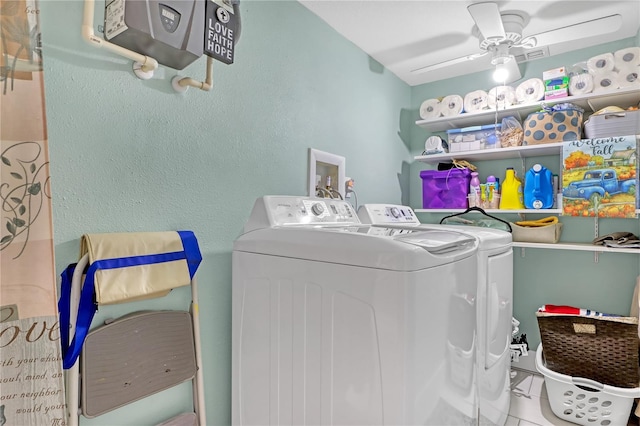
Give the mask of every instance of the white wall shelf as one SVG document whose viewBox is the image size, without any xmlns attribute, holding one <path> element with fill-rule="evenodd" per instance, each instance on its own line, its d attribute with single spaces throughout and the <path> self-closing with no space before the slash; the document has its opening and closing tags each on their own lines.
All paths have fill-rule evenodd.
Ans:
<svg viewBox="0 0 640 426">
<path fill-rule="evenodd" d="M 550 101 L 540 101 L 512 106 L 501 110 L 485 110 L 477 112 L 465 113 L 449 117 L 441 117 L 432 119 L 415 121 L 417 125 L 433 133 L 445 131 L 450 129 L 489 124 L 495 122 L 497 112 L 497 120 L 501 121 L 503 117 L 514 116 L 522 122 L 529 114 L 540 110 L 544 104 L 551 105 L 568 102 L 575 104 L 583 108 L 587 113 L 597 111 L 608 106 L 614 105 L 624 108 L 637 105 L 640 100 L 640 91 L 636 88 L 627 88 L 610 91 L 601 91 L 579 96 L 571 96 Z"/>
<path fill-rule="evenodd" d="M 640 248 L 618 248 L 601 246 L 588 243 L 570 243 L 566 242 L 562 243 L 542 243 L 520 242 L 513 242 L 513 247 L 522 248 L 545 249 L 563 250 L 582 251 L 586 251 L 600 253 L 606 252 L 615 253 L 621 253 L 636 254 L 640 255 Z"/>
<path fill-rule="evenodd" d="M 485 212 L 491 214 L 561 214 L 562 210 L 558 208 L 554 209 L 484 209 Z M 414 209 L 414 212 L 419 213 L 452 213 L 450 214 L 461 213 L 467 209 Z M 634 214 L 640 215 L 640 209 L 636 209 Z M 572 217 L 571 215 L 566 217 Z"/>
<path fill-rule="evenodd" d="M 514 158 L 535 157 L 551 155 L 562 155 L 563 142 L 554 143 L 503 148 L 499 148 L 484 150 L 462 151 L 451 153 L 424 155 L 413 157 L 416 161 L 433 164 L 438 163 L 444 160 L 458 159 L 463 158 L 467 160 L 494 160 Z"/>
<path fill-rule="evenodd" d="M 486 213 L 493 214 L 527 214 L 531 213 L 536 214 L 558 214 L 562 213 L 561 209 L 483 209 Z M 413 209 L 417 213 L 452 213 L 452 214 L 464 212 L 467 209 Z"/>
<path fill-rule="evenodd" d="M 621 248 L 607 247 L 585 243 L 566 242 L 556 243 L 542 243 L 520 242 L 513 242 L 513 248 L 520 248 L 548 249 L 559 250 L 588 251 L 597 253 L 621 253 L 636 254 L 640 255 L 640 248 Z M 516 209 L 512 210 L 486 209 L 485 212 L 491 214 L 527 214 L 531 213 L 536 214 L 562 214 L 561 209 L 542 209 L 538 210 L 532 209 Z M 467 209 L 415 209 L 415 213 L 449 213 L 453 214 L 463 212 Z M 640 209 L 636 209 L 635 213 L 640 215 Z"/>
</svg>

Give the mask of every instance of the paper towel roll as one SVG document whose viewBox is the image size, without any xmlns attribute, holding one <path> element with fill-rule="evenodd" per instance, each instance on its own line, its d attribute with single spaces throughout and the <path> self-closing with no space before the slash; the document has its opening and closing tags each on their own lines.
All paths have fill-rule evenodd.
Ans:
<svg viewBox="0 0 640 426">
<path fill-rule="evenodd" d="M 620 88 L 635 87 L 640 86 L 640 78 L 639 80 L 640 67 L 635 66 L 633 67 L 628 66 L 621 68 L 618 72 L 618 77 L 616 81 L 618 87 Z"/>
<path fill-rule="evenodd" d="M 594 83 L 593 76 L 587 73 L 585 74 L 579 74 L 571 76 L 569 84 L 569 94 L 572 96 L 578 95 L 582 95 L 590 93 L 594 90 Z"/>
<path fill-rule="evenodd" d="M 463 104 L 465 112 L 476 112 L 488 108 L 487 99 L 488 95 L 485 91 L 481 90 L 476 90 L 465 95 Z"/>
<path fill-rule="evenodd" d="M 589 72 L 595 75 L 596 74 L 608 72 L 613 70 L 615 66 L 615 61 L 613 53 L 606 53 L 604 54 L 595 56 L 591 58 L 587 61 L 587 65 Z"/>
<path fill-rule="evenodd" d="M 619 70 L 625 68 L 632 67 L 636 67 L 640 66 L 640 47 L 631 47 L 629 48 L 621 49 L 615 52 L 614 53 L 614 59 L 615 67 Z"/>
<path fill-rule="evenodd" d="M 437 99 L 429 99 L 424 101 L 421 105 L 420 110 L 420 117 L 425 120 L 440 117 L 441 113 L 440 108 L 440 101 Z"/>
<path fill-rule="evenodd" d="M 488 105 L 490 109 L 501 108 L 505 108 L 509 107 L 517 102 L 516 92 L 514 88 L 510 86 L 506 86 L 497 86 L 491 89 L 488 94 Z"/>
<path fill-rule="evenodd" d="M 545 90 L 544 84 L 542 80 L 538 78 L 532 78 L 527 80 L 526 80 L 517 86 L 516 91 L 516 98 L 519 103 L 525 103 L 534 102 L 543 99 Z"/>
<path fill-rule="evenodd" d="M 440 103 L 440 111 L 443 116 L 448 117 L 457 115 L 462 113 L 464 106 L 464 102 L 462 97 L 458 95 L 451 95 L 444 97 Z"/>
<path fill-rule="evenodd" d="M 614 71 L 610 71 L 606 73 L 601 73 L 593 76 L 594 80 L 594 92 L 599 91 L 604 91 L 616 89 L 618 88 L 618 73 Z"/>
</svg>

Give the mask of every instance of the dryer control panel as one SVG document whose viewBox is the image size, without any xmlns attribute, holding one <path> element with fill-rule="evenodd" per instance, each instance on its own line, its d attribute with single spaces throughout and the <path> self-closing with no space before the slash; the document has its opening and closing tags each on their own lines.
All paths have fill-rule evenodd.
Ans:
<svg viewBox="0 0 640 426">
<path fill-rule="evenodd" d="M 358 211 L 358 215 L 362 223 L 377 225 L 391 225 L 395 224 L 412 225 L 416 226 L 421 224 L 417 218 L 414 211 L 408 206 L 385 204 L 365 204 L 360 207 Z"/>
<path fill-rule="evenodd" d="M 349 224 L 360 225 L 361 221 L 351 204 L 343 200 L 293 196 L 265 196 L 258 199 L 255 204 L 249 220 L 245 226 L 244 232 L 262 228 L 280 226 L 313 225 L 342 225 Z"/>
</svg>

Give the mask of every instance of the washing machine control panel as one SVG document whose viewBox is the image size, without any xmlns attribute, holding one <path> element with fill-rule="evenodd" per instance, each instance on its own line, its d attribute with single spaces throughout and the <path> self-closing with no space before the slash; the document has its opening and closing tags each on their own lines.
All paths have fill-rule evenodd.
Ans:
<svg viewBox="0 0 640 426">
<path fill-rule="evenodd" d="M 355 210 L 349 202 L 343 200 L 307 197 L 285 196 L 265 196 L 254 207 L 251 217 L 264 215 L 270 226 L 287 226 L 317 224 L 326 225 L 334 224 L 338 225 L 353 224 L 359 225 L 361 223 Z"/>
<path fill-rule="evenodd" d="M 318 216 L 322 216 L 326 211 L 324 207 L 324 203 L 318 202 L 311 204 L 311 210 L 314 215 Z"/>
<path fill-rule="evenodd" d="M 414 225 L 420 225 L 420 222 L 417 218 L 414 211 L 409 206 L 380 204 L 365 204 L 359 208 L 358 215 L 362 223 L 378 225 L 389 225 L 393 224 Z"/>
</svg>

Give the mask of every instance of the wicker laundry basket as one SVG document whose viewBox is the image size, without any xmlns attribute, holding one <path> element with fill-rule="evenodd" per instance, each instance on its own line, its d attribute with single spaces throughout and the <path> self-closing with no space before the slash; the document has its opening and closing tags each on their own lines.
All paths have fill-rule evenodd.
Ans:
<svg viewBox="0 0 640 426">
<path fill-rule="evenodd" d="M 561 315 L 536 312 L 540 332 L 546 367 L 555 372 L 574 377 L 581 377 L 619 388 L 638 388 L 640 381 L 639 362 L 638 317 L 584 317 L 572 315 Z"/>
</svg>

